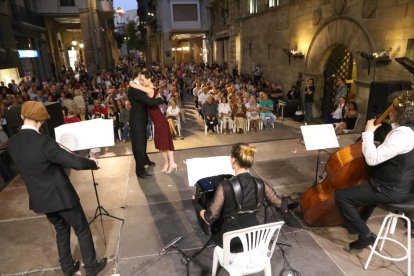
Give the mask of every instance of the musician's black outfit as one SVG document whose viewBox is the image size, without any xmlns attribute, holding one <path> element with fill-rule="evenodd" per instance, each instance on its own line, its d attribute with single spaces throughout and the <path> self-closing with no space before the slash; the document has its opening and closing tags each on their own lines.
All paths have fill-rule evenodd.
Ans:
<svg viewBox="0 0 414 276">
<path fill-rule="evenodd" d="M 225 180 L 217 186 L 213 200 L 204 214 L 205 219 L 211 226 L 217 219 L 222 219 L 223 221 L 220 231 L 214 235 L 214 240 L 217 245 L 222 246 L 223 242 L 223 234 L 230 231 L 254 226 L 260 224 L 256 217 L 256 213 L 261 206 L 265 197 L 272 205 L 280 206 L 281 202 L 273 189 L 269 184 L 265 183 L 260 179 L 252 177 L 248 172 L 237 175 L 230 180 Z M 239 208 L 232 182 L 233 181 L 240 183 L 241 207 Z M 234 244 L 232 241 L 231 245 L 232 251 L 238 251 L 240 248 L 240 244 Z M 288 207 L 286 206 L 280 208 L 283 209 L 282 210 Z"/>
<path fill-rule="evenodd" d="M 387 136 L 382 144 L 376 148 L 374 144 L 374 133 L 370 132 L 364 132 L 362 136 L 363 142 L 362 150 L 367 163 L 370 167 L 370 180 L 366 183 L 337 191 L 335 197 L 336 203 L 344 218 L 346 227 L 351 234 L 359 234 L 359 243 L 350 243 L 350 249 L 359 249 L 364 247 L 374 241 L 375 237 L 365 223 L 377 204 L 398 203 L 402 203 L 410 199 L 413 186 L 414 172 L 414 127 L 395 127 Z M 363 214 L 358 214 L 358 208 L 363 206 L 368 207 Z"/>
<path fill-rule="evenodd" d="M 59 146 L 52 137 L 40 133 L 34 127 L 23 125 L 21 132 L 11 137 L 8 143 L 8 150 L 12 159 L 18 168 L 26 185 L 29 196 L 29 208 L 37 213 L 43 213 L 54 226 L 56 231 L 56 239 L 60 264 L 65 275 L 72 275 L 75 270 L 70 245 L 70 239 L 71 227 L 73 227 L 78 240 L 87 275 L 96 275 L 96 271 L 102 264 L 97 261 L 92 235 L 78 196 L 69 178 L 63 168 L 72 168 L 78 170 L 98 169 L 95 161 L 72 154 Z"/>
</svg>

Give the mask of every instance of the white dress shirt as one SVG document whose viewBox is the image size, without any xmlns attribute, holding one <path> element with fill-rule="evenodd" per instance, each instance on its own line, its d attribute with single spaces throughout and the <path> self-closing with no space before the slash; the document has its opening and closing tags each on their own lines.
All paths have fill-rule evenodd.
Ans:
<svg viewBox="0 0 414 276">
<path fill-rule="evenodd" d="M 402 126 L 397 127 L 393 124 L 393 128 L 386 137 L 383 143 L 377 147 L 375 146 L 374 141 L 374 132 L 363 132 L 362 135 L 363 142 L 362 147 L 362 151 L 368 165 L 373 166 L 380 164 L 398 155 L 407 153 L 414 149 L 414 131 L 410 127 Z"/>
</svg>

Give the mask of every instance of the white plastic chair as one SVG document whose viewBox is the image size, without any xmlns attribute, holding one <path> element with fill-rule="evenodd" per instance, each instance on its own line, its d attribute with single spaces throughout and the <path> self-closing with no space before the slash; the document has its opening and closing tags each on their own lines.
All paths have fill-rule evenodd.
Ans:
<svg viewBox="0 0 414 276">
<path fill-rule="evenodd" d="M 216 275 L 219 262 L 224 269 L 226 269 L 231 276 L 246 275 L 264 271 L 266 276 L 271 276 L 271 260 L 278 236 L 284 223 L 283 221 L 265 224 L 260 225 L 228 232 L 223 235 L 223 248 L 215 246 L 212 271 L 212 276 Z M 234 238 L 238 238 L 241 240 L 243 247 L 243 252 L 239 253 L 230 253 L 230 241 Z M 270 248 L 269 248 L 272 237 L 275 237 Z"/>
<path fill-rule="evenodd" d="M 264 127 L 263 121 L 260 119 L 259 124 L 259 128 L 261 131 Z M 268 116 L 264 117 L 266 118 L 266 120 L 270 125 L 270 119 L 272 119 Z M 272 124 L 271 125 L 274 130 L 275 128 L 276 119 L 275 122 Z"/>
<path fill-rule="evenodd" d="M 232 134 L 234 130 L 234 123 L 235 122 L 231 121 L 228 123 L 228 127 L 230 131 L 230 134 Z M 223 134 L 224 121 L 220 119 L 219 121 L 220 129 L 220 134 Z"/>
<path fill-rule="evenodd" d="M 249 124 L 249 119 L 248 121 L 245 117 L 244 122 L 244 126 L 243 130 L 244 134 L 246 134 L 248 130 L 249 127 L 251 127 L 247 124 Z M 234 119 L 233 122 L 233 133 L 236 133 L 237 131 L 236 127 L 236 123 Z"/>
<path fill-rule="evenodd" d="M 179 136 L 181 137 L 181 119 L 179 117 L 175 120 L 174 121 L 174 125 L 176 128 Z"/>
</svg>

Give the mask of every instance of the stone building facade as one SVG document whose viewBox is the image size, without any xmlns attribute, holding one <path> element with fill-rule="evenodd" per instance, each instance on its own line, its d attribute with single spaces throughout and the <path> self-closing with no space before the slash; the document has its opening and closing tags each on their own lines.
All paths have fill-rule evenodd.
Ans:
<svg viewBox="0 0 414 276">
<path fill-rule="evenodd" d="M 111 0 L 37 0 L 35 3 L 37 13 L 44 19 L 44 23 L 47 30 L 50 48 L 53 62 L 58 70 L 64 65 L 68 66 L 73 64 L 73 59 L 76 59 L 76 64 L 83 64 L 89 72 L 95 72 L 99 70 L 104 70 L 108 68 L 113 68 L 118 61 L 119 56 L 116 42 L 113 36 L 114 23 L 113 22 L 115 11 Z M 76 46 L 71 42 L 77 41 Z"/>
<path fill-rule="evenodd" d="M 286 90 L 293 84 L 313 77 L 317 88 L 315 98 L 314 115 L 318 116 L 323 108 L 323 96 L 326 95 L 328 87 L 333 87 L 331 78 L 335 75 L 346 78 L 350 90 L 349 99 L 355 100 L 363 117 L 366 113 L 368 103 L 370 83 L 374 81 L 397 80 L 410 80 L 412 77 L 409 72 L 392 59 L 405 56 L 413 60 L 414 38 L 414 1 L 410 0 L 243 0 L 216 0 L 211 2 L 211 17 L 212 23 L 210 39 L 214 47 L 212 60 L 220 64 L 227 63 L 229 68 L 237 65 L 241 73 L 252 74 L 253 67 L 258 63 L 262 66 L 264 78 L 271 82 L 280 82 Z M 379 60 L 372 59 L 376 53 L 384 52 Z M 304 55 L 292 54 L 299 52 Z"/>
<path fill-rule="evenodd" d="M 159 62 L 163 67 L 177 63 L 194 61 L 198 63 L 203 62 L 207 62 L 208 50 L 209 47 L 207 37 L 209 32 L 210 26 L 209 1 L 203 0 L 138 0 L 138 12 L 141 23 L 140 27 L 143 37 L 147 42 L 147 52 L 146 54 L 148 62 Z"/>
</svg>

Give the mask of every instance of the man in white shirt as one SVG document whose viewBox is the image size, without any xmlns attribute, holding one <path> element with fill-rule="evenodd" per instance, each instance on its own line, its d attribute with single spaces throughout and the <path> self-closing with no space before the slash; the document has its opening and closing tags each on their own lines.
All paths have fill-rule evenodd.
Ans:
<svg viewBox="0 0 414 276">
<path fill-rule="evenodd" d="M 374 143 L 374 132 L 382 124 L 374 125 L 374 119 L 367 122 L 365 130 L 362 135 L 363 142 L 362 147 L 363 154 L 368 165 L 371 166 L 370 180 L 366 183 L 337 191 L 335 197 L 336 203 L 344 218 L 345 225 L 351 234 L 358 234 L 358 239 L 348 245 L 350 249 L 361 249 L 373 244 L 376 238 L 365 223 L 377 204 L 402 203 L 408 200 L 413 196 L 410 194 L 414 177 L 414 107 L 409 106 L 399 108 L 390 114 L 390 118 L 396 118 L 396 122 L 392 125 L 393 129 L 386 137 L 383 143 L 377 147 Z M 361 215 L 357 212 L 359 207 L 367 207 L 368 211 Z"/>
</svg>

